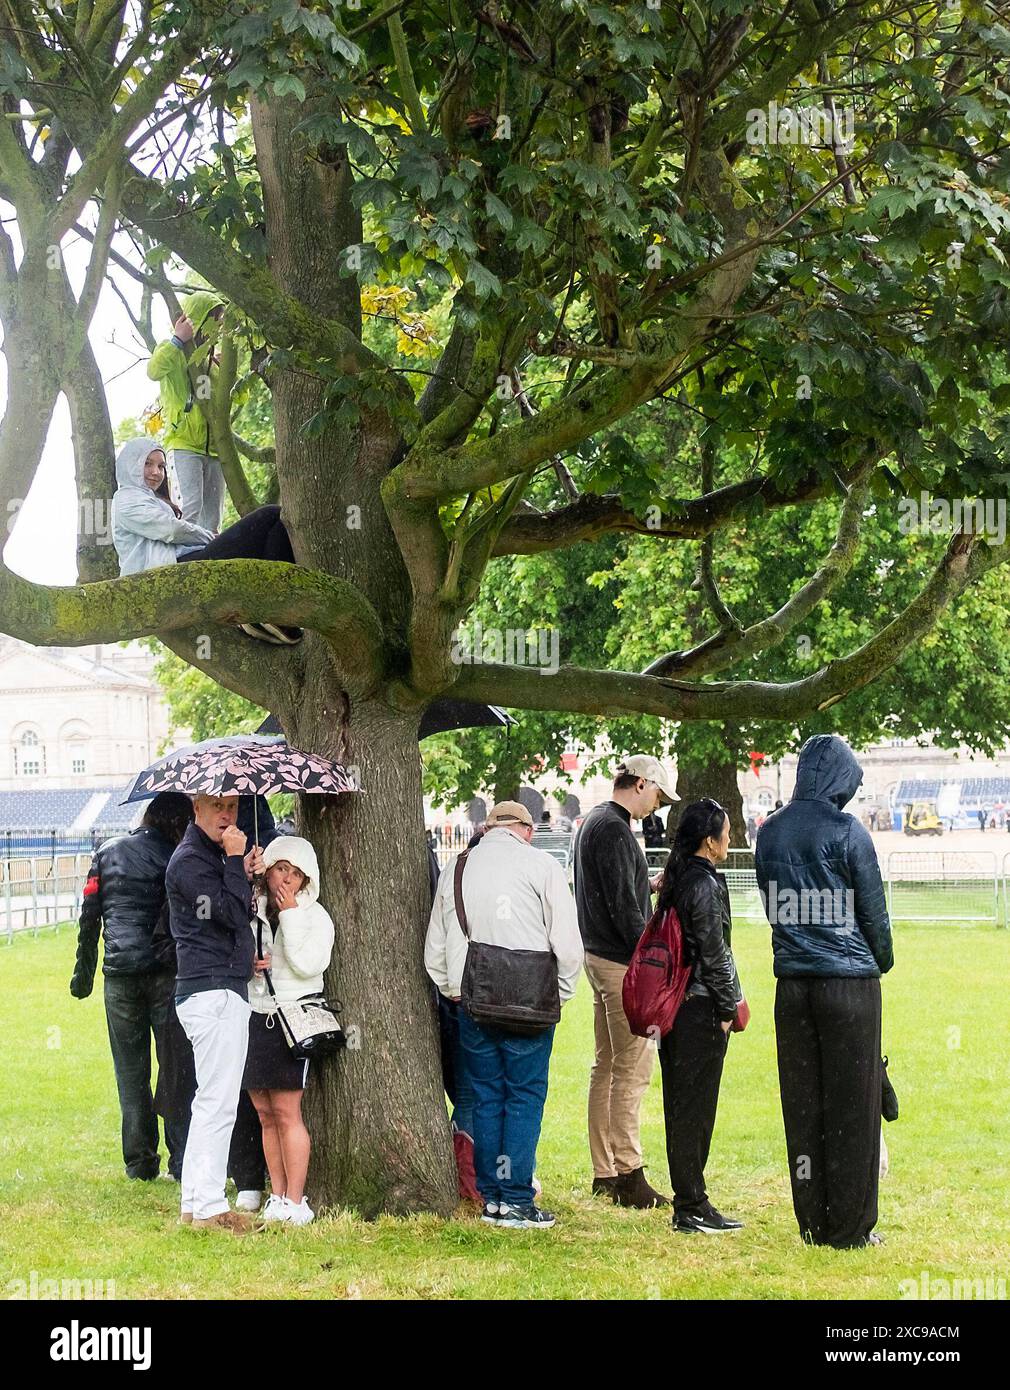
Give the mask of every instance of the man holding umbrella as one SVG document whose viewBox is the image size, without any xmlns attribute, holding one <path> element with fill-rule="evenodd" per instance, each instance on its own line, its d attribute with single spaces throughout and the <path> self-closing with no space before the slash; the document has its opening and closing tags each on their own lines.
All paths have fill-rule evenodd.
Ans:
<svg viewBox="0 0 1010 1390">
<path fill-rule="evenodd" d="M 193 1046 L 197 1084 L 182 1172 L 181 1221 L 199 1228 L 218 1228 L 240 1233 L 252 1227 L 251 1217 L 230 1210 L 225 1193 L 229 1147 L 238 1104 L 248 1042 L 250 1010 L 246 988 L 254 966 L 254 940 L 250 928 L 252 910 L 251 879 L 263 869 L 260 847 L 247 851 L 247 836 L 236 827 L 238 796 L 198 794 L 194 798 L 194 819 L 172 857 L 166 875 L 171 931 L 177 950 L 176 1010 L 180 1021 Z"/>
</svg>

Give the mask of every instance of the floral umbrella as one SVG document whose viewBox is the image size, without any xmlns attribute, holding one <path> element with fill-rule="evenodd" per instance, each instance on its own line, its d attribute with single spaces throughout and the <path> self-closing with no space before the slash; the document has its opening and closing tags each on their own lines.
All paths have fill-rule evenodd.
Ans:
<svg viewBox="0 0 1010 1390">
<path fill-rule="evenodd" d="M 304 794 L 334 794 L 363 790 L 350 769 L 317 755 L 292 748 L 283 737 L 268 737 L 253 734 L 232 736 L 209 740 L 170 753 L 138 774 L 121 804 L 147 799 L 163 791 L 177 791 L 193 796 L 267 795 L 279 792 L 296 792 Z"/>
</svg>

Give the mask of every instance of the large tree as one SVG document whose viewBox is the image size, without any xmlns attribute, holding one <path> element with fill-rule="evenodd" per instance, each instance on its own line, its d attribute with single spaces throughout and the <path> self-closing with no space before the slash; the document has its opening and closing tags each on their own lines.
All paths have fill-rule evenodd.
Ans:
<svg viewBox="0 0 1010 1390">
<path fill-rule="evenodd" d="M 202 563 L 112 579 L 108 551 L 82 535 L 79 586 L 53 589 L 0 569 L 0 622 L 28 642 L 74 644 L 153 634 L 228 689 L 276 713 L 292 742 L 360 767 L 364 794 L 303 801 L 300 824 L 321 851 L 324 898 L 340 928 L 330 979 L 362 1044 L 317 1089 L 317 1192 L 368 1211 L 451 1207 L 454 1187 L 428 991 L 419 962 L 427 898 L 416 727 L 425 704 L 446 691 L 521 708 L 689 721 L 801 721 L 868 685 L 929 633 L 945 606 L 1009 553 L 960 528 L 907 602 L 884 594 L 869 637 L 807 673 L 775 679 L 764 659 L 846 572 L 867 496 L 886 504 L 921 488 L 992 496 L 1003 440 L 980 424 L 977 401 L 1007 340 L 1007 31 L 997 5 L 807 0 L 540 4 L 494 0 L 146 2 L 0 0 L 0 193 L 17 221 L 0 228 L 0 305 L 9 392 L 0 434 L 0 508 L 13 518 L 33 479 L 58 394 L 71 404 L 79 496 L 96 510 L 112 495 L 112 431 L 87 327 L 106 275 L 151 299 L 196 276 L 231 302 L 208 417 L 237 509 L 264 499 L 242 456 L 271 469 L 299 564 Z M 481 652 L 464 662 L 456 632 L 473 607 L 492 556 L 555 552 L 610 533 L 635 533 L 664 548 L 733 532 L 742 517 L 842 497 L 844 534 L 772 613 L 744 626 L 727 606 L 708 562 L 688 647 L 656 651 L 644 672 L 564 664 L 552 675 Z M 719 425 L 719 450 L 702 449 L 688 493 L 629 449 L 621 423 L 664 394 Z M 231 419 L 252 375 L 267 388 L 273 449 L 248 444 Z M 272 620 L 307 630 L 298 650 L 267 650 L 236 631 L 237 619 Z M 83 289 L 72 287 L 60 247 L 83 234 L 94 248 Z M 747 658 L 748 677 L 718 680 Z"/>
</svg>

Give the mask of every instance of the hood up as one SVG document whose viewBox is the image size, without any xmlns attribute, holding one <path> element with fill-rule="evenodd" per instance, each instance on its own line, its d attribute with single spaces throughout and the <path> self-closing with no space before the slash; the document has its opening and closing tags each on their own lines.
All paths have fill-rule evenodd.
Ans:
<svg viewBox="0 0 1010 1390">
<path fill-rule="evenodd" d="M 264 864 L 267 868 L 281 860 L 286 860 L 306 875 L 307 883 L 297 895 L 299 903 L 304 904 L 317 901 L 319 896 L 320 879 L 317 857 L 313 847 L 309 841 L 303 838 L 294 836 L 278 836 L 266 848 L 263 853 Z"/>
<path fill-rule="evenodd" d="M 223 304 L 223 300 L 212 292 L 204 290 L 198 290 L 184 297 L 180 302 L 180 307 L 182 311 L 190 320 L 193 325 L 194 333 L 199 333 L 212 310 Z"/>
<path fill-rule="evenodd" d="M 792 799 L 829 801 L 840 810 L 853 798 L 863 779 L 863 772 L 851 748 L 839 735 L 819 734 L 808 739 L 801 749 L 798 760 L 796 784 Z"/>
<path fill-rule="evenodd" d="M 131 438 L 122 446 L 116 459 L 116 479 L 119 487 L 139 487 L 150 491 L 144 479 L 144 464 L 149 454 L 155 450 L 163 450 L 163 446 L 155 439 L 149 436 Z"/>
</svg>

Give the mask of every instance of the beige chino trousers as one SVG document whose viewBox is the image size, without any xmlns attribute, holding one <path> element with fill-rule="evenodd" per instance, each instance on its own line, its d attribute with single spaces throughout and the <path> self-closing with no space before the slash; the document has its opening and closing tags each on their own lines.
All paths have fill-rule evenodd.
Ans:
<svg viewBox="0 0 1010 1390">
<path fill-rule="evenodd" d="M 584 968 L 593 990 L 594 1004 L 595 1059 L 590 1078 L 588 1109 L 589 1142 L 595 1177 L 609 1177 L 633 1171 L 643 1165 L 640 1137 L 640 1110 L 642 1098 L 650 1082 L 656 1051 L 650 1040 L 636 1036 L 630 1030 L 623 1008 L 622 989 L 627 967 L 587 952 Z"/>
</svg>

